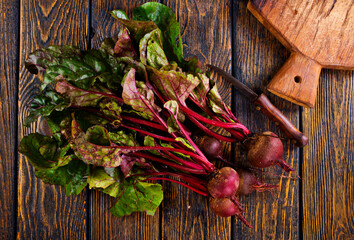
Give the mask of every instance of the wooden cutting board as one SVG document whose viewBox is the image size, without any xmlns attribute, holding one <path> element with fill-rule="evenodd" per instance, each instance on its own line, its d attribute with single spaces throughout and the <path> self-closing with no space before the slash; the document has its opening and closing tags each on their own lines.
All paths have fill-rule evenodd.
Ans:
<svg viewBox="0 0 354 240">
<path fill-rule="evenodd" d="M 290 57 L 287 61 L 270 82 L 267 87 L 269 91 L 279 96 L 297 104 L 307 107 L 313 107 L 315 103 L 316 95 L 320 72 L 322 68 L 347 69 L 354 69 L 354 0 L 250 0 L 247 7 L 256 18 L 276 36 L 278 40 L 292 52 Z"/>
</svg>

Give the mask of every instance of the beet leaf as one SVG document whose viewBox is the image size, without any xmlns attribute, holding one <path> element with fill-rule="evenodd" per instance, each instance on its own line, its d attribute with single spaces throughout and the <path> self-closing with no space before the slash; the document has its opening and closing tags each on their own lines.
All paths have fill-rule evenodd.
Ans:
<svg viewBox="0 0 354 240">
<path fill-rule="evenodd" d="M 124 78 L 123 92 L 122 95 L 124 102 L 129 105 L 135 110 L 144 113 L 149 116 L 150 120 L 156 117 L 156 112 L 159 112 L 161 110 L 154 102 L 154 94 L 152 90 L 147 88 L 145 84 L 141 82 L 135 80 L 135 69 L 132 68 L 126 75 Z"/>
</svg>

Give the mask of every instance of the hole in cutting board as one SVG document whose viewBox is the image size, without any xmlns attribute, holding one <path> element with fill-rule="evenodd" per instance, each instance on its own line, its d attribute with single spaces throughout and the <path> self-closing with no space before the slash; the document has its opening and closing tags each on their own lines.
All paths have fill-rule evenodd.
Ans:
<svg viewBox="0 0 354 240">
<path fill-rule="evenodd" d="M 300 76 L 296 76 L 295 75 L 294 80 L 296 83 L 301 83 L 302 79 Z"/>
</svg>

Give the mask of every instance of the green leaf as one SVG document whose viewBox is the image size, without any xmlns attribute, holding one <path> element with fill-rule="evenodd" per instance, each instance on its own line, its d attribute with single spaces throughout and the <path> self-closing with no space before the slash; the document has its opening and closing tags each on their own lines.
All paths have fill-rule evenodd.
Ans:
<svg viewBox="0 0 354 240">
<path fill-rule="evenodd" d="M 105 172 L 104 168 L 100 167 L 94 167 L 90 172 L 90 174 L 87 181 L 90 189 L 95 188 L 100 188 L 104 189 L 117 182 L 114 178 L 110 176 Z"/>
<path fill-rule="evenodd" d="M 156 29 L 146 34 L 140 41 L 139 47 L 140 55 L 140 59 L 143 64 L 147 64 L 150 66 L 158 69 L 169 64 L 169 63 L 162 47 L 161 35 L 161 31 L 160 29 Z"/>
<path fill-rule="evenodd" d="M 139 42 L 142 37 L 147 33 L 157 28 L 156 24 L 154 22 L 148 21 L 144 21 L 128 20 L 127 16 L 123 11 L 119 10 L 115 10 L 111 12 L 111 15 L 124 25 L 129 31 L 130 36 L 134 41 L 137 46 Z"/>
<path fill-rule="evenodd" d="M 181 37 L 180 30 L 180 26 L 176 19 L 174 12 L 168 7 L 162 4 L 154 2 L 150 2 L 142 5 L 138 7 L 133 10 L 133 17 L 135 20 L 146 21 L 152 21 L 156 24 L 163 34 L 163 48 L 167 56 L 170 61 L 176 61 L 180 66 L 184 65 L 183 52 L 183 43 Z"/>
<path fill-rule="evenodd" d="M 119 19 L 129 20 L 128 16 L 127 15 L 124 11 L 120 10 L 113 10 L 111 13 L 111 14 L 114 18 Z"/>
<path fill-rule="evenodd" d="M 154 138 L 150 136 L 145 136 L 144 139 L 144 146 L 156 146 L 156 143 Z M 148 151 L 156 155 L 160 155 L 159 151 L 157 150 L 150 150 Z"/>
<path fill-rule="evenodd" d="M 100 48 L 101 46 L 102 51 L 106 52 L 108 54 L 113 56 L 114 54 L 114 48 L 116 43 L 115 42 L 112 38 L 107 38 L 103 40 L 103 43 L 102 41 Z"/>
<path fill-rule="evenodd" d="M 170 116 L 169 118 L 168 116 L 167 123 L 166 121 L 168 127 L 168 131 L 169 133 L 178 132 L 180 129 L 176 122 L 174 118 Z"/>
<path fill-rule="evenodd" d="M 126 133 L 123 131 L 119 131 L 117 132 L 110 132 L 108 133 L 110 140 L 114 143 L 119 144 L 117 145 L 128 146 L 138 146 L 137 141 L 136 143 L 135 136 L 131 133 Z"/>
<path fill-rule="evenodd" d="M 118 103 L 113 99 L 106 99 L 99 103 L 99 105 L 101 112 L 103 112 L 105 116 L 112 119 L 113 120 L 112 124 L 117 127 L 120 126 L 122 119 L 121 115 L 122 109 Z"/>
<path fill-rule="evenodd" d="M 113 88 L 121 82 L 121 67 L 113 56 L 106 52 L 106 49 L 95 50 L 93 49 L 83 52 L 76 48 L 68 46 L 52 46 L 50 47 L 41 49 L 32 53 L 26 61 L 26 68 L 33 73 L 38 73 L 38 71 L 45 71 L 45 72 L 41 89 L 44 90 L 48 84 L 54 83 L 57 77 L 61 75 L 69 82 L 75 86 L 86 90 L 93 86 L 96 80 L 98 80 L 103 83 L 107 84 L 107 86 Z"/>
<path fill-rule="evenodd" d="M 67 108 L 70 104 L 69 101 L 61 96 L 55 92 L 51 91 L 45 91 L 47 92 L 43 92 L 35 97 L 31 102 L 29 112 L 31 113 L 27 117 L 25 121 L 25 126 L 29 127 L 31 123 L 35 121 L 41 116 L 45 117 L 50 116 L 53 112 L 58 111 L 62 111 Z"/>
<path fill-rule="evenodd" d="M 133 68 L 136 70 L 136 77 L 142 79 L 147 80 L 148 78 L 147 72 L 145 67 L 144 64 L 133 59 L 128 57 L 120 57 L 122 58 L 117 58 L 118 63 L 122 65 L 123 72 L 124 76 L 126 74 Z"/>
<path fill-rule="evenodd" d="M 72 137 L 71 148 L 73 149 L 76 156 L 87 164 L 91 164 L 97 166 L 112 167 L 116 167 L 120 165 L 123 159 L 122 158 L 123 153 L 127 152 L 123 150 L 119 148 L 118 149 L 116 144 L 111 143 L 110 146 L 103 146 L 92 143 L 88 141 L 87 135 L 83 132 L 75 119 L 73 119 L 72 124 Z M 95 126 L 92 128 L 99 128 L 99 126 Z"/>
<path fill-rule="evenodd" d="M 89 173 L 89 166 L 77 159 L 72 161 L 66 165 L 61 167 L 42 170 L 37 170 L 35 173 L 36 177 L 41 178 L 43 182 L 50 184 L 60 185 L 65 187 L 66 191 L 66 195 L 78 194 L 84 189 L 87 184 L 87 180 Z"/>
<path fill-rule="evenodd" d="M 86 134 L 86 138 L 88 142 L 98 145 L 105 146 L 110 146 L 111 144 L 108 131 L 104 127 L 97 125 L 95 126 L 93 126 L 87 129 Z"/>
<path fill-rule="evenodd" d="M 53 168 L 67 164 L 67 159 L 62 159 L 65 155 L 69 148 L 65 147 L 63 148 L 59 148 L 56 140 L 50 137 L 42 135 L 38 133 L 32 133 L 22 139 L 19 146 L 19 152 L 27 156 L 31 164 L 37 169 L 48 169 Z"/>
<path fill-rule="evenodd" d="M 30 71 L 33 74 L 37 74 L 38 72 L 46 70 L 49 66 L 54 65 L 58 63 L 63 59 L 66 58 L 70 58 L 78 56 L 82 53 L 81 52 L 79 48 L 71 46 L 50 46 L 50 47 L 39 49 L 31 53 L 28 57 L 25 62 L 25 66 L 29 72 Z"/>
<path fill-rule="evenodd" d="M 194 147 L 191 145 L 187 139 L 180 137 L 176 137 L 178 138 L 174 139 L 180 142 L 187 147 L 192 150 L 195 151 Z"/>
<path fill-rule="evenodd" d="M 134 110 L 142 112 L 148 115 L 150 119 L 154 119 L 154 114 L 162 110 L 155 104 L 154 99 L 154 94 L 152 90 L 147 88 L 145 84 L 141 82 L 135 80 L 135 69 L 132 68 L 126 75 L 124 78 L 124 81 L 122 97 L 125 104 L 130 105 Z"/>
<path fill-rule="evenodd" d="M 121 185 L 121 181 L 124 181 L 124 178 L 122 176 L 116 177 L 116 178 L 107 174 L 106 169 L 105 169 L 101 167 L 96 167 L 91 170 L 90 175 L 88 179 L 89 187 L 91 189 L 93 188 L 98 189 L 107 194 L 113 197 L 117 197 L 119 193 Z M 118 168 L 110 168 L 112 171 L 117 172 Z"/>
<path fill-rule="evenodd" d="M 92 91 L 96 89 L 89 90 L 91 91 L 81 89 L 74 86 L 70 84 L 66 81 L 62 79 L 56 82 L 56 91 L 62 95 L 62 96 L 66 96 L 70 100 L 70 104 L 74 106 L 87 107 L 93 107 L 97 106 L 99 101 L 106 96 L 101 93 L 97 91 Z"/>
<path fill-rule="evenodd" d="M 226 106 L 219 93 L 216 84 L 214 84 L 214 85 L 207 95 L 207 97 L 209 101 L 209 105 L 210 105 L 212 110 L 214 113 L 224 115 L 229 116 L 228 112 L 232 111 Z"/>
<path fill-rule="evenodd" d="M 206 75 L 198 73 L 196 75 L 200 81 L 196 88 L 195 88 L 191 94 L 191 95 L 200 105 L 204 107 L 207 106 L 207 95 L 210 89 L 210 86 L 209 79 Z"/>
<path fill-rule="evenodd" d="M 86 111 L 76 111 L 75 114 L 75 119 L 82 130 L 86 132 L 88 128 L 89 128 L 96 125 L 104 125 L 112 123 L 106 119 L 99 116 L 93 113 Z M 70 119 L 70 125 L 69 123 L 70 129 L 70 135 L 72 127 L 71 124 L 72 123 Z"/>
<path fill-rule="evenodd" d="M 153 215 L 158 207 L 161 203 L 163 198 L 163 193 L 161 184 L 156 184 L 145 182 L 140 182 L 133 179 L 127 179 L 124 183 L 122 190 L 117 197 L 118 199 L 114 206 L 109 210 L 112 214 L 118 217 L 129 215 L 134 212 L 145 212 L 149 215 Z"/>
</svg>

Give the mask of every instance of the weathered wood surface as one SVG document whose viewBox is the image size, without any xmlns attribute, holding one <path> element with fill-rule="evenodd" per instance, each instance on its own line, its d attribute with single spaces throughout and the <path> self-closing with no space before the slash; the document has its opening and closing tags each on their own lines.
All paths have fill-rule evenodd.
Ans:
<svg viewBox="0 0 354 240">
<path fill-rule="evenodd" d="M 272 95 L 265 91 L 265 85 L 279 67 L 285 60 L 289 54 L 286 50 L 246 9 L 247 1 L 235 1 L 233 15 L 234 13 L 234 38 L 233 51 L 235 76 L 250 87 L 258 91 L 258 93 L 265 92 L 268 96 L 273 104 L 283 111 L 284 114 L 298 127 L 299 118 L 298 107 Z M 281 188 L 272 194 L 268 193 L 252 193 L 251 195 L 240 198 L 247 212 L 246 217 L 254 227 L 251 231 L 239 221 L 235 221 L 236 227 L 234 239 L 298 239 L 300 229 L 298 225 L 299 221 L 299 181 L 285 178 L 281 179 L 273 175 L 262 174 L 262 180 L 275 184 L 279 184 Z M 250 129 L 254 132 L 260 133 L 264 131 L 270 130 L 282 137 L 286 137 L 275 125 L 264 116 L 244 97 L 240 93 L 234 92 L 234 108 L 238 118 Z M 283 141 L 286 143 L 284 149 L 284 159 L 296 169 L 299 169 L 299 158 L 298 149 L 289 144 L 289 141 Z M 282 174 L 278 167 L 268 170 L 278 174 Z M 239 158 L 243 158 L 246 156 L 240 155 Z"/>
<path fill-rule="evenodd" d="M 352 0 L 313 1 L 301 0 L 251 0 L 249 6 L 249 10 L 262 22 L 269 28 L 272 32 L 285 46 L 314 60 L 324 67 L 329 68 L 350 69 L 354 69 L 354 37 L 352 32 L 354 25 L 354 9 Z"/>
<path fill-rule="evenodd" d="M 316 104 L 315 108 L 311 110 L 306 109 L 303 113 L 303 121 L 304 131 L 311 140 L 308 147 L 304 148 L 303 167 L 303 189 L 302 193 L 303 207 L 303 233 L 304 239 L 354 239 L 354 135 L 354 71 L 342 71 L 326 70 L 321 77 L 319 88 L 319 93 L 322 97 Z"/>
<path fill-rule="evenodd" d="M 64 0 L 48 1 L 44 0 L 40 1 L 35 0 L 31 1 L 20 1 L 20 20 L 20 61 L 18 113 L 18 133 L 19 141 L 25 135 L 36 131 L 37 124 L 32 124 L 31 128 L 27 128 L 23 127 L 25 118 L 28 114 L 27 106 L 31 100 L 39 90 L 39 80 L 27 71 L 24 66 L 24 62 L 29 53 L 36 49 L 54 44 L 58 45 L 63 44 L 75 45 L 83 48 L 87 48 L 87 42 L 88 20 L 87 16 L 88 10 L 88 0 L 82 0 L 76 1 Z M 86 234 L 87 220 L 86 193 L 85 192 L 77 196 L 66 197 L 64 188 L 45 184 L 35 177 L 33 168 L 24 156 L 20 154 L 18 173 L 18 196 L 17 237 L 20 239 L 53 239 L 57 238 L 68 239 L 86 239 Z"/>
<path fill-rule="evenodd" d="M 117 7 L 128 11 L 145 1 L 82 0 L 78 1 L 57 0 L 49 1 L 6 1 L 0 2 L 0 32 L 1 36 L 0 55 L 0 116 L 0 142 L 2 146 L 0 153 L 0 239 L 220 239 L 351 239 L 354 234 L 353 210 L 354 194 L 353 128 L 354 124 L 353 105 L 354 72 L 325 70 L 318 88 L 322 98 L 313 109 L 301 111 L 299 107 L 266 92 L 264 88 L 290 54 L 246 9 L 247 0 L 203 1 L 182 0 L 181 1 L 161 1 L 174 9 L 181 24 L 185 52 L 187 56 L 197 55 L 204 63 L 214 64 L 234 74 L 243 82 L 260 93 L 265 92 L 274 104 L 283 111 L 297 127 L 302 127 L 310 142 L 302 151 L 286 142 L 284 158 L 298 170 L 302 180 L 293 180 L 265 174 L 261 175 L 263 181 L 280 184 L 281 188 L 273 193 L 255 193 L 240 199 L 246 210 L 245 216 L 255 228 L 250 230 L 235 218 L 218 218 L 209 211 L 207 204 L 207 199 L 173 184 L 163 184 L 166 190 L 164 202 L 153 218 L 139 213 L 118 220 L 108 212 L 113 200 L 96 191 L 86 191 L 78 196 L 67 197 L 63 188 L 46 185 L 35 178 L 33 169 L 24 156 L 16 154 L 18 141 L 25 135 L 36 130 L 37 123 L 28 128 L 23 127 L 24 118 L 28 115 L 27 105 L 38 91 L 38 80 L 25 70 L 24 61 L 30 52 L 38 48 L 54 44 L 68 44 L 77 45 L 84 49 L 88 47 L 96 47 L 104 37 L 117 36 L 118 24 L 107 13 Z M 246 99 L 237 92 L 232 91 L 232 107 L 240 121 L 255 132 L 271 130 L 283 137 L 284 135 Z M 230 96 L 230 85 L 220 81 L 220 88 L 224 96 Z M 235 154 L 237 160 L 242 160 L 244 155 L 238 145 Z M 280 168 L 273 168 L 272 173 L 281 174 Z"/>
<path fill-rule="evenodd" d="M 18 72 L 18 29 L 19 25 L 18 18 L 19 11 L 17 1 L 12 0 L 0 1 L 0 147 L 0 210 L 0 239 L 11 239 L 15 237 L 15 210 L 16 206 L 14 201 L 17 181 L 16 183 L 17 135 L 17 127 L 15 119 L 17 118 L 17 102 Z"/>
</svg>

